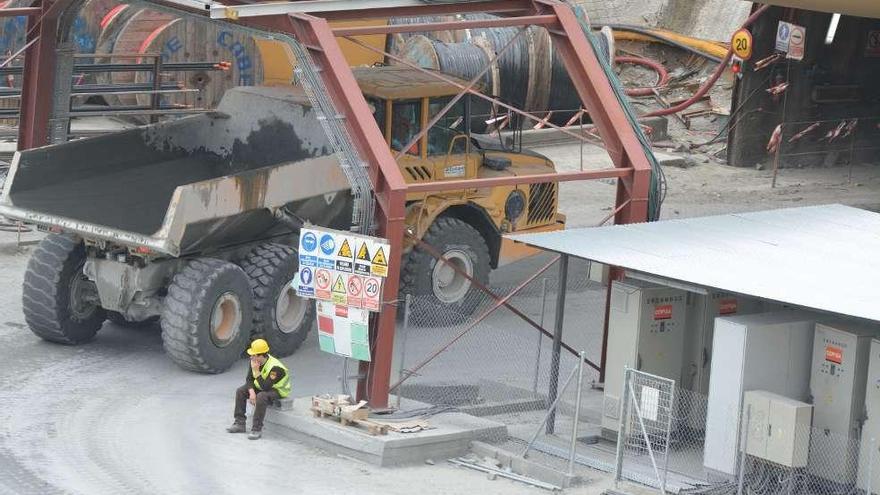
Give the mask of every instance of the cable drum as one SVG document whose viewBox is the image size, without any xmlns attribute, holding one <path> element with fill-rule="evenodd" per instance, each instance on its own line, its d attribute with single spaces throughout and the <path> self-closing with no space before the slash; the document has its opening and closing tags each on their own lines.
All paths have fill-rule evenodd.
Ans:
<svg viewBox="0 0 880 495">
<path fill-rule="evenodd" d="M 486 66 L 490 60 L 486 47 L 480 45 L 488 42 L 464 43 L 447 43 L 430 39 L 422 35 L 417 35 L 409 38 L 400 53 L 403 58 L 423 68 L 438 71 L 468 81 L 474 79 Z M 490 103 L 484 99 L 473 97 L 471 111 L 473 116 L 472 123 L 472 129 L 476 132 L 483 132 L 486 127 L 485 122 L 493 112 Z M 497 69 L 491 68 L 482 77 L 475 88 L 488 95 L 497 95 L 499 89 Z"/>
</svg>

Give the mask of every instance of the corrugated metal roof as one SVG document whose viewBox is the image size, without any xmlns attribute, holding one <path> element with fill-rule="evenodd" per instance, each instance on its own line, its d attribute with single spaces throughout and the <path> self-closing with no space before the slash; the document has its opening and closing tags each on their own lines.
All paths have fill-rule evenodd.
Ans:
<svg viewBox="0 0 880 495">
<path fill-rule="evenodd" d="M 880 321 L 880 214 L 841 205 L 828 205 L 727 215 L 513 236 L 514 240 L 545 249 L 686 283 L 748 295 L 814 309 Z"/>
</svg>

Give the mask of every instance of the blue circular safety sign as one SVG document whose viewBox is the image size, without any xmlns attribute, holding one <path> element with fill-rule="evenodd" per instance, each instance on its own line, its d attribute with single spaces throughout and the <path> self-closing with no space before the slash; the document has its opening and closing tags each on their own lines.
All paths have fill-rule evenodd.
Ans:
<svg viewBox="0 0 880 495">
<path fill-rule="evenodd" d="M 300 272 L 300 280 L 303 285 L 310 285 L 312 281 L 313 277 L 312 270 L 308 267 L 303 267 Z"/>
<path fill-rule="evenodd" d="M 314 251 L 317 246 L 317 239 L 314 233 L 308 232 L 303 235 L 301 242 L 303 249 L 308 252 Z"/>
<path fill-rule="evenodd" d="M 326 255 L 330 255 L 334 254 L 335 250 L 335 241 L 332 235 L 328 234 L 324 234 L 321 238 L 320 243 L 321 251 Z"/>
</svg>

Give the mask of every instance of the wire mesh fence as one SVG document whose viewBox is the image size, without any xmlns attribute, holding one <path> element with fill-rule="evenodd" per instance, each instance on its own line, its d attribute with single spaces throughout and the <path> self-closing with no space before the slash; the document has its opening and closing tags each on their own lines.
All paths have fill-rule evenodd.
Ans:
<svg viewBox="0 0 880 495">
<path fill-rule="evenodd" d="M 582 351 L 586 362 L 600 362 L 608 285 L 591 279 L 589 263 L 572 261 L 567 270 L 562 338 L 557 355 L 552 338 L 535 327 L 554 333 L 560 282 L 559 263 L 523 284 L 496 283 L 491 286 L 492 295 L 474 290 L 467 306 L 457 308 L 436 304 L 431 296 L 410 298 L 411 321 L 398 323 L 394 369 L 398 384 L 391 392 L 426 405 L 449 407 L 505 425 L 482 440 L 560 471 L 595 477 L 600 470 L 613 477 L 617 464 L 619 426 L 603 424 L 605 402 L 598 371 L 586 364 L 578 387 L 578 353 Z M 837 432 L 783 422 L 774 429 L 741 406 L 724 411 L 712 410 L 707 395 L 682 388 L 671 380 L 639 378 L 629 392 L 630 415 L 624 415 L 622 478 L 658 490 L 665 486 L 667 493 L 840 495 L 880 493 L 880 454 L 876 440 L 862 441 L 860 431 Z M 791 440 L 786 463 L 755 447 L 778 435 L 786 427 Z M 725 431 L 725 441 L 707 440 L 712 427 Z M 503 300 L 531 322 L 498 302 Z"/>
</svg>

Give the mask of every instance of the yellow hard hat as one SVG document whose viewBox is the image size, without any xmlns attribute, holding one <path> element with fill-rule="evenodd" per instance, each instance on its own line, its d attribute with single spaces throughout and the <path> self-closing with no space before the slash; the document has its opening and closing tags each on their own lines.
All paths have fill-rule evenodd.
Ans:
<svg viewBox="0 0 880 495">
<path fill-rule="evenodd" d="M 269 352 L 269 346 L 265 339 L 255 339 L 252 343 L 249 349 L 247 349 L 247 353 L 252 356 L 261 354 L 265 354 Z"/>
</svg>

